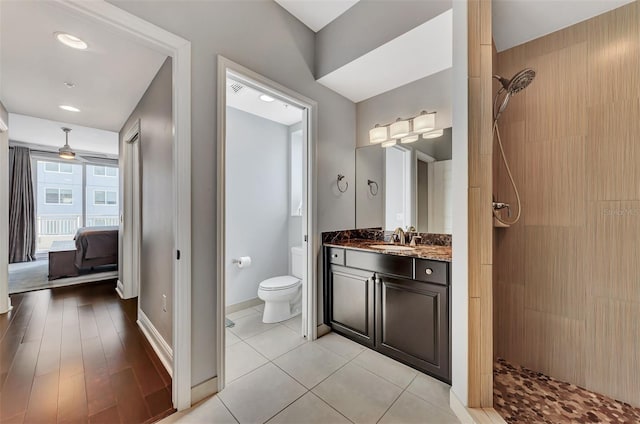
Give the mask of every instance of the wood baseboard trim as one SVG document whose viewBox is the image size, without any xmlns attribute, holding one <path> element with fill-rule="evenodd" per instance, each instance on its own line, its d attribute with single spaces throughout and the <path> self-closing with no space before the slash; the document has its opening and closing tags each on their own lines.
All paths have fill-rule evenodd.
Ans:
<svg viewBox="0 0 640 424">
<path fill-rule="evenodd" d="M 458 418 L 463 424 L 506 424 L 505 420 L 492 408 L 466 408 L 464 405 L 451 389 L 450 391 L 450 407 Z"/>
<path fill-rule="evenodd" d="M 170 376 L 173 377 L 173 371 L 172 367 L 173 361 L 173 350 L 161 335 L 143 311 L 138 307 L 138 315 L 137 324 L 143 333 L 164 366 Z"/>
<path fill-rule="evenodd" d="M 193 405 L 205 399 L 214 395 L 218 392 L 218 377 L 214 377 L 191 388 L 191 401 Z"/>
<path fill-rule="evenodd" d="M 257 297 L 252 299 L 232 305 L 226 306 L 225 309 L 225 313 L 226 315 L 255 306 L 258 306 L 264 302 Z"/>
</svg>

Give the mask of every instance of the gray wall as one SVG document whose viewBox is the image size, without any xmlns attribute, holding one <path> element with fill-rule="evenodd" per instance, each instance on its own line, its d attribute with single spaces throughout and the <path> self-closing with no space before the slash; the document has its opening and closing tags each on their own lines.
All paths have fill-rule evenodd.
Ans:
<svg viewBox="0 0 640 424">
<path fill-rule="evenodd" d="M 172 345 L 173 265 L 173 173 L 172 62 L 169 57 L 162 66 L 120 132 L 120 151 L 123 150 L 124 136 L 136 120 L 140 119 L 141 172 L 142 179 L 142 232 L 140 298 L 140 307 L 170 346 Z M 162 295 L 167 295 L 167 313 L 162 310 Z"/>
<path fill-rule="evenodd" d="M 408 117 L 417 115 L 421 110 L 436 111 L 436 127 L 441 128 L 452 127 L 452 68 L 446 70 L 400 87 L 361 102 L 357 104 L 357 146 L 369 146 L 369 130 L 377 124 L 387 124 L 399 117 Z"/>
<path fill-rule="evenodd" d="M 369 0 L 362 0 L 317 33 L 316 38 L 316 77 L 320 78 L 376 48 L 439 15 L 452 7 L 452 0 L 399 0 L 391 1 Z"/>
<path fill-rule="evenodd" d="M 288 163 L 289 131 L 287 126 L 257 116 L 231 107 L 227 107 L 227 141 L 226 188 L 227 196 L 226 209 L 227 253 L 226 274 L 226 306 L 234 305 L 257 297 L 259 283 L 268 278 L 288 274 L 288 227 L 289 221 L 288 182 Z M 232 259 L 250 255 L 253 265 L 241 269 L 231 263 Z"/>
<path fill-rule="evenodd" d="M 353 189 L 343 194 L 337 191 L 335 180 L 338 173 L 344 174 L 349 181 L 354 181 L 355 104 L 317 83 L 313 77 L 315 34 L 273 1 L 175 1 L 151 2 L 111 0 L 113 4 L 192 42 L 192 226 L 193 232 L 192 253 L 192 384 L 196 385 L 217 375 L 215 346 L 216 336 L 216 227 L 216 55 L 221 54 L 318 102 L 317 189 L 318 208 L 317 215 L 319 232 L 354 227 L 355 196 Z"/>
<path fill-rule="evenodd" d="M 384 149 L 377 145 L 364 148 L 357 148 L 356 153 L 356 228 L 363 228 L 382 227 L 384 218 L 385 197 L 384 186 Z M 378 185 L 378 191 L 377 195 L 372 195 L 367 182 L 369 179 L 375 181 Z"/>
</svg>

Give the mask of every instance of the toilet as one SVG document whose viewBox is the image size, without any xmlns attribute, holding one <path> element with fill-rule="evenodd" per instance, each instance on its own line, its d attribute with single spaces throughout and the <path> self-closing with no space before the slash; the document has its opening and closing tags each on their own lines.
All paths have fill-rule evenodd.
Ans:
<svg viewBox="0 0 640 424">
<path fill-rule="evenodd" d="M 261 282 L 258 291 L 258 297 L 265 302 L 263 317 L 263 323 L 275 323 L 287 320 L 301 313 L 302 299 L 303 250 L 301 246 L 291 248 L 292 276 L 287 275 L 270 278 Z"/>
</svg>

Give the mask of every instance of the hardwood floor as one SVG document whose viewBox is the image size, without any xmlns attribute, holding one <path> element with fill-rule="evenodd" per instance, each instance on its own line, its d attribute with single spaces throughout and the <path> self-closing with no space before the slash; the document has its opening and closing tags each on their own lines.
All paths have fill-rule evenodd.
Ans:
<svg viewBox="0 0 640 424">
<path fill-rule="evenodd" d="M 122 301 L 115 292 L 115 280 L 63 288 L 30 292 L 10 296 L 15 309 L 9 313 L 0 316 L 0 423 L 56 423 L 78 422 L 101 423 L 137 423 L 152 422 L 171 413 L 171 379 L 136 324 L 137 299 Z"/>
</svg>

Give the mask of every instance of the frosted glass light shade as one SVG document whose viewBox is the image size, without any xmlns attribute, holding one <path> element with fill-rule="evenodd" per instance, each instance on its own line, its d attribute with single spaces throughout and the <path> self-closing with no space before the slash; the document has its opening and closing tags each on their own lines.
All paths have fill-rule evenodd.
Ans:
<svg viewBox="0 0 640 424">
<path fill-rule="evenodd" d="M 426 133 L 425 133 L 421 136 L 425 139 L 433 139 L 441 137 L 443 134 L 443 130 L 441 129 L 437 130 L 436 130 Z"/>
<path fill-rule="evenodd" d="M 369 131 L 369 133 L 370 143 L 373 144 L 380 143 L 387 140 L 389 138 L 388 135 L 388 127 L 384 126 L 377 126 L 373 128 Z"/>
<path fill-rule="evenodd" d="M 403 144 L 407 144 L 412 143 L 418 141 L 419 137 L 419 135 L 411 135 L 401 139 L 401 143 Z"/>
<path fill-rule="evenodd" d="M 410 121 L 406 120 L 400 120 L 395 122 L 390 125 L 390 138 L 395 139 L 406 137 L 411 131 L 410 125 Z"/>
<path fill-rule="evenodd" d="M 387 148 L 392 147 L 396 145 L 396 140 L 394 139 L 380 143 L 383 148 Z"/>
<path fill-rule="evenodd" d="M 413 131 L 416 133 L 423 133 L 431 131 L 435 129 L 435 112 L 433 113 L 424 113 L 415 117 L 413 120 Z"/>
</svg>

